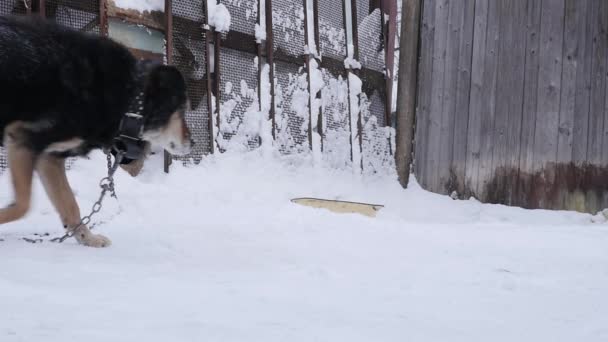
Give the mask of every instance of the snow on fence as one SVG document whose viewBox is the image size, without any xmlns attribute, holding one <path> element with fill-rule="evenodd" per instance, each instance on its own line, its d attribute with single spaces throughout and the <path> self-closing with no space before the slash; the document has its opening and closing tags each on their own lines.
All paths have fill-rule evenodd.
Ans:
<svg viewBox="0 0 608 342">
<path fill-rule="evenodd" d="M 393 172 L 393 130 L 390 126 L 390 79 L 392 67 L 386 68 L 387 48 L 389 20 L 394 20 L 396 13 L 390 1 L 348 0 L 187 0 L 149 0 L 143 1 L 117 0 L 0 0 L 0 15 L 12 13 L 42 15 L 79 30 L 107 34 L 108 12 L 113 17 L 117 5 L 131 12 L 124 19 L 136 18 L 136 24 L 157 22 L 166 34 L 166 62 L 177 66 L 186 77 L 192 110 L 186 115 L 198 144 L 187 160 L 197 163 L 208 153 L 266 148 L 292 155 L 312 156 L 313 160 L 338 168 L 352 168 L 366 172 Z M 4 155 L 0 152 L 0 170 L 6 167 Z"/>
<path fill-rule="evenodd" d="M 461 198 L 475 197 L 484 202 L 502 203 L 530 208 L 571 209 L 594 213 L 608 206 L 608 0 L 499 1 L 485 0 L 447 1 L 424 0 L 421 22 L 421 40 L 415 158 L 415 172 L 420 183 L 428 190 L 446 194 L 456 193 Z"/>
</svg>

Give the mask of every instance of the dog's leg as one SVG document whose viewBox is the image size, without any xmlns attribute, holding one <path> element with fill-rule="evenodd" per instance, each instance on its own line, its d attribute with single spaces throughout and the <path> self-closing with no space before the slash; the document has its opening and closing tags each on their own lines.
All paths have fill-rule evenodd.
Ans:
<svg viewBox="0 0 608 342">
<path fill-rule="evenodd" d="M 51 156 L 47 154 L 42 154 L 36 164 L 36 168 L 49 198 L 61 217 L 62 222 L 67 229 L 72 229 L 78 226 L 81 220 L 80 211 L 66 176 L 65 169 L 65 159 Z M 78 242 L 86 246 L 99 247 L 108 247 L 112 242 L 104 236 L 91 233 L 86 225 L 82 225 L 75 230 L 74 236 Z"/>
<path fill-rule="evenodd" d="M 0 224 L 2 224 L 22 218 L 28 212 L 30 205 L 33 171 L 36 157 L 34 152 L 27 148 L 20 145 L 18 135 L 18 125 L 10 125 L 6 127 L 4 140 L 7 151 L 8 162 L 14 191 L 15 201 L 12 205 L 0 210 Z"/>
</svg>

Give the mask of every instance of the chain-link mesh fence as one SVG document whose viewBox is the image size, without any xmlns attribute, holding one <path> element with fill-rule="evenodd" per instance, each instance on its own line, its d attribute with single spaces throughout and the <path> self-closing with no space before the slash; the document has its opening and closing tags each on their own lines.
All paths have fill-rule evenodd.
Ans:
<svg viewBox="0 0 608 342">
<path fill-rule="evenodd" d="M 363 91 L 359 99 L 360 103 L 362 126 L 362 147 L 361 145 L 363 168 L 365 172 L 374 173 L 384 170 L 393 168 L 394 162 L 392 155 L 392 145 L 393 133 L 390 127 L 386 127 L 386 85 L 384 72 L 385 68 L 385 50 L 383 32 L 382 12 L 380 8 L 371 8 L 369 0 L 356 0 L 357 18 L 358 46 L 359 60 L 363 69 L 360 74 L 363 82 Z"/>
<path fill-rule="evenodd" d="M 82 0 L 78 1 L 74 0 L 47 0 L 46 2 L 45 9 L 46 17 L 53 20 L 62 25 L 82 31 L 100 34 L 100 15 L 99 11 L 100 7 L 99 0 Z"/>
<path fill-rule="evenodd" d="M 221 151 L 232 150 L 246 150 L 258 147 L 260 140 L 260 123 L 261 117 L 259 99 L 258 70 L 258 62 L 257 55 L 252 48 L 245 51 L 237 50 L 238 46 L 245 50 L 244 46 L 253 47 L 253 44 L 244 45 L 241 38 L 248 37 L 252 39 L 255 35 L 255 26 L 258 15 L 258 0 L 223 0 L 222 4 L 226 6 L 231 16 L 230 34 L 223 34 L 220 52 L 220 111 L 220 120 L 219 133 L 216 138 L 218 146 Z"/>
<path fill-rule="evenodd" d="M 275 63 L 275 103 L 276 135 L 277 143 L 281 152 L 288 154 L 303 152 L 309 150 L 308 132 L 309 116 L 308 91 L 307 75 L 303 69 L 304 61 L 302 57 L 305 53 L 304 16 L 304 0 L 272 0 L 272 27 L 274 39 Z"/>
<path fill-rule="evenodd" d="M 23 1 L 25 0 L 2 0 L 0 3 L 0 15 L 23 15 L 27 13 L 27 8 L 31 5 L 29 0 Z"/>
<path fill-rule="evenodd" d="M 203 28 L 206 21 L 201 0 L 172 0 L 173 24 L 173 37 L 172 62 L 183 74 L 187 83 L 187 89 L 192 109 L 186 113 L 186 119 L 196 144 L 191 153 L 186 159 L 191 159 L 198 163 L 203 156 L 211 151 L 212 139 L 209 124 L 209 116 L 207 84 L 206 58 L 206 34 Z"/>
<path fill-rule="evenodd" d="M 321 62 L 324 86 L 321 91 L 323 128 L 323 156 L 325 161 L 334 168 L 344 168 L 351 164 L 350 126 L 349 111 L 348 84 L 346 80 L 346 72 L 342 62 L 346 57 L 346 44 L 344 20 L 344 6 L 343 1 L 319 1 L 318 25 L 319 29 L 319 52 L 323 58 Z M 335 63 L 329 63 L 327 59 L 334 59 Z"/>
</svg>

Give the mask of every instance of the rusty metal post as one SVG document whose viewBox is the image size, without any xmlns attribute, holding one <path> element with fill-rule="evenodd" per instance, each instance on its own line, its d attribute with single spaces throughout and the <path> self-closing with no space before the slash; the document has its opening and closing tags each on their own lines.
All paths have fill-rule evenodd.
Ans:
<svg viewBox="0 0 608 342">
<path fill-rule="evenodd" d="M 205 36 L 205 74 L 207 89 L 207 106 L 209 115 L 207 125 L 208 130 L 210 133 L 210 152 L 211 154 L 215 153 L 214 119 L 213 117 L 214 113 L 213 108 L 214 107 L 213 100 L 213 81 L 211 75 L 211 66 L 210 47 L 213 42 L 212 39 L 212 32 L 208 28 L 208 17 L 207 2 L 203 0 L 202 4 L 203 8 L 203 12 L 205 16 L 206 20 L 203 31 Z"/>
<path fill-rule="evenodd" d="M 167 64 L 173 64 L 173 23 L 172 4 L 172 0 L 165 0 L 165 28 L 166 48 Z M 164 150 L 164 157 L 163 168 L 165 173 L 169 173 L 170 166 L 173 159 L 171 155 L 168 151 Z M 100 1 L 106 1 L 102 0 Z"/>
<path fill-rule="evenodd" d="M 273 52 L 274 48 L 273 41 L 273 30 L 272 23 L 273 25 L 272 14 L 272 5 L 271 0 L 266 0 L 265 5 L 266 33 L 266 48 L 267 62 L 269 65 L 270 93 L 271 97 L 270 116 L 272 123 L 272 133 L 273 139 L 276 139 L 276 128 L 275 105 L 275 88 L 274 65 L 274 57 Z"/>
<path fill-rule="evenodd" d="M 313 22 L 315 43 L 318 53 L 320 54 L 320 44 L 319 21 L 319 0 L 312 0 L 313 2 L 314 24 Z M 321 143 L 320 149 L 322 153 L 324 149 L 324 145 L 323 122 L 323 116 L 322 105 L 318 111 L 317 127 L 320 137 L 320 145 Z M 321 99 L 322 94 L 320 93 L 316 95 L 316 99 Z M 318 61 L 318 62 L 320 66 L 320 61 Z"/>
<path fill-rule="evenodd" d="M 221 36 L 221 32 L 214 32 L 214 62 L 215 82 L 214 87 L 216 99 L 216 126 L 218 134 L 220 134 L 220 124 L 221 120 L 220 116 L 221 106 L 221 73 L 220 62 Z"/>
<path fill-rule="evenodd" d="M 108 26 L 107 5 L 107 0 L 99 0 L 99 17 L 100 35 L 106 37 L 108 36 Z"/>
<path fill-rule="evenodd" d="M 344 0 L 350 2 L 351 11 L 348 14 L 344 6 L 344 20 L 345 30 L 348 31 L 346 16 L 350 16 L 352 25 L 351 29 L 353 48 L 353 58 L 357 60 L 359 59 L 358 39 L 358 28 L 356 6 L 356 0 Z M 351 161 L 354 161 L 352 150 L 353 149 L 357 148 L 355 141 L 352 141 L 352 129 L 353 131 L 352 113 L 350 89 L 351 89 L 350 80 L 350 75 L 351 73 L 358 76 L 359 72 L 348 67 L 347 72 L 347 81 L 349 104 L 349 121 L 351 132 L 350 138 L 351 147 Z M 362 148 L 363 141 L 362 140 L 362 116 L 360 110 L 357 116 L 356 128 L 358 140 L 358 147 L 361 158 L 359 166 L 361 170 L 363 169 Z M 347 39 L 347 58 L 348 56 L 348 37 Z"/>
<path fill-rule="evenodd" d="M 311 82 L 311 70 L 310 65 L 311 53 L 310 49 L 311 47 L 311 43 L 309 40 L 309 34 L 308 23 L 310 19 L 308 15 L 308 2 L 313 0 L 304 0 L 304 28 L 305 42 L 308 47 L 308 51 L 305 55 L 305 60 L 307 75 L 307 87 L 309 95 L 308 98 L 308 108 L 309 106 L 308 115 L 308 133 L 309 149 L 312 150 L 313 149 L 312 128 L 312 105 Z"/>
<path fill-rule="evenodd" d="M 46 0 L 39 0 L 39 16 L 43 18 L 46 18 Z"/>
<path fill-rule="evenodd" d="M 392 106 L 393 98 L 392 94 L 394 78 L 395 78 L 394 71 L 394 64 L 396 29 L 396 22 L 397 10 L 396 1 L 382 0 L 383 13 L 387 10 L 389 19 L 388 22 L 383 22 L 383 27 L 386 31 L 385 40 L 385 48 L 386 80 L 386 99 L 385 118 L 386 126 L 392 126 Z M 385 16 L 381 15 L 384 21 Z"/>
</svg>

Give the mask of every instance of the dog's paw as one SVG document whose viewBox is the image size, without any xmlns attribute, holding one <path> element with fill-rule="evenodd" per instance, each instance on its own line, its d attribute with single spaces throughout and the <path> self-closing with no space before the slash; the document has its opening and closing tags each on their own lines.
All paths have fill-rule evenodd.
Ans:
<svg viewBox="0 0 608 342">
<path fill-rule="evenodd" d="M 98 248 L 109 247 L 111 244 L 111 240 L 106 237 L 102 235 L 93 234 L 89 232 L 77 232 L 74 236 L 79 243 L 86 246 Z"/>
</svg>

